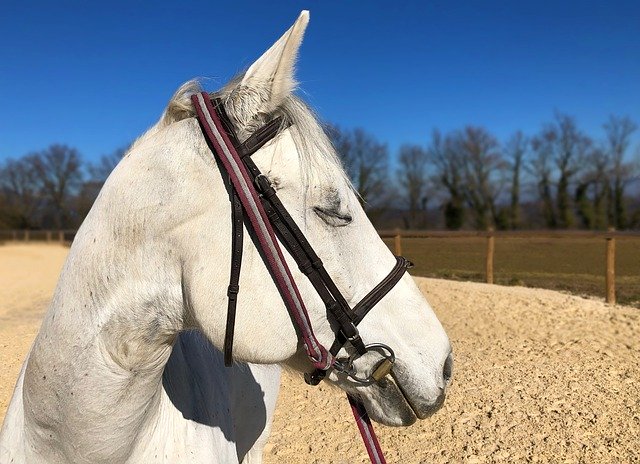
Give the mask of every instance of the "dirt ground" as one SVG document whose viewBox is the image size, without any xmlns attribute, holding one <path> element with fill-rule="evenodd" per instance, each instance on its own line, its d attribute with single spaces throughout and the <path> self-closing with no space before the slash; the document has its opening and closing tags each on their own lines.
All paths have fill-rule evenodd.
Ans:
<svg viewBox="0 0 640 464">
<path fill-rule="evenodd" d="M 505 462 L 596 463 L 640 463 L 640 310 L 543 290 L 418 278 L 418 282 L 450 336 L 455 352 L 454 380 L 445 407 L 433 417 L 407 428 L 376 427 L 389 463 L 482 463 Z M 297 375 L 285 374 L 272 435 L 265 453 L 265 463 L 365 463 L 366 455 L 343 393 L 323 385 L 315 388 L 307 387 Z M 2 419 L 23 359 L 35 334 L 66 254 L 66 248 L 52 245 L 0 245 L 0 415 Z"/>
<path fill-rule="evenodd" d="M 2 422 L 24 359 L 38 330 L 41 320 L 54 289 L 69 248 L 58 245 L 30 244 L 4 245 L 0 244 L 0 422 Z"/>
</svg>

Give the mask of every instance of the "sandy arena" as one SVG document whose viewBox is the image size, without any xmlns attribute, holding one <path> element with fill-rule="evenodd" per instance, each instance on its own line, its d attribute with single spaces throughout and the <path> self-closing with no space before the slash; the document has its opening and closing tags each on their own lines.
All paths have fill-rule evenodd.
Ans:
<svg viewBox="0 0 640 464">
<path fill-rule="evenodd" d="M 455 356 L 454 378 L 445 407 L 433 417 L 407 428 L 376 427 L 389 463 L 500 463 L 539 462 L 562 463 L 640 463 L 640 310 L 545 290 L 417 278 L 418 283 L 432 305 L 451 339 Z M 327 386 L 307 387 L 298 375 L 285 374 L 272 435 L 265 453 L 265 463 L 368 463 L 349 409 L 342 393 Z M 66 248 L 56 245 L 24 245 L 0 244 L 0 420 L 2 420 L 23 360 L 37 331 L 67 252 Z"/>
</svg>

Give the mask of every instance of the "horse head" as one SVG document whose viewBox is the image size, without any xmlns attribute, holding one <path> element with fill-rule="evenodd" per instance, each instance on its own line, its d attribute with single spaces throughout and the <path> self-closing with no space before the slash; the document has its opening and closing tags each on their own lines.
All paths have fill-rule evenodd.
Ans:
<svg viewBox="0 0 640 464">
<path fill-rule="evenodd" d="M 394 257 L 380 238 L 364 211 L 329 140 L 309 108 L 295 94 L 294 65 L 310 15 L 304 11 L 293 26 L 241 75 L 212 96 L 222 103 L 240 143 L 273 119 L 280 118 L 287 122 L 273 139 L 253 154 L 252 159 L 266 177 L 287 210 L 323 262 L 326 269 L 351 308 L 383 279 L 395 263 Z M 338 369 L 330 370 L 328 381 L 362 400 L 375 420 L 389 425 L 407 425 L 430 415 L 442 405 L 452 369 L 451 348 L 447 337 L 435 314 L 409 275 L 405 274 L 396 286 L 369 312 L 360 325 L 360 334 L 365 343 L 392 347 L 396 359 L 389 375 L 376 382 L 358 382 Z M 279 294 L 253 244 L 249 242 L 245 247 L 245 261 L 242 266 L 234 354 L 237 360 L 261 363 L 283 363 L 303 372 L 308 372 L 311 366 L 300 347 L 299 337 Z M 187 274 L 188 279 L 199 283 L 187 285 L 188 307 L 195 325 L 204 331 L 215 345 L 221 348 L 224 332 L 221 313 L 211 311 L 201 295 L 192 289 L 205 285 L 201 271 L 214 265 L 218 274 L 224 260 L 211 263 L 205 254 L 196 254 L 196 262 L 208 262 L 208 265 L 191 265 Z M 321 299 L 288 254 L 289 266 L 307 308 L 315 335 L 324 346 L 330 346 L 334 338 L 333 321 Z M 350 370 L 367 377 L 380 363 L 380 350 L 373 350 L 360 357 L 353 356 L 353 348 L 347 344 L 338 355 L 339 359 L 351 358 Z M 183 111 L 189 112 L 188 91 L 181 89 L 171 102 L 164 118 Z M 228 225 L 229 208 L 225 198 L 225 208 L 221 209 L 219 199 L 213 223 Z M 210 152 L 201 144 L 208 157 Z"/>
</svg>

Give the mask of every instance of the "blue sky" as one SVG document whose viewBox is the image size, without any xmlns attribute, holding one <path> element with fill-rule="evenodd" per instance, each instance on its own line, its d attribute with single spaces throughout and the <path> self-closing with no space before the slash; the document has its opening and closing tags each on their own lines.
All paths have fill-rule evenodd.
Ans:
<svg viewBox="0 0 640 464">
<path fill-rule="evenodd" d="M 0 160 L 44 148 L 53 143 L 66 143 L 79 149 L 86 159 L 93 160 L 129 143 L 157 119 L 169 97 L 181 83 L 193 77 L 206 77 L 206 87 L 212 91 L 251 63 L 288 28 L 302 8 L 311 10 L 311 20 L 300 55 L 298 78 L 302 93 L 324 119 L 345 127 L 363 127 L 395 150 L 402 142 L 426 144 L 432 129 L 452 130 L 468 124 L 483 125 L 503 141 L 518 128 L 531 135 L 558 110 L 572 114 L 584 130 L 594 136 L 602 135 L 601 126 L 610 114 L 627 115 L 640 124 L 640 2 L 600 2 L 578 1 L 553 2 L 475 1 L 470 2 L 420 1 L 392 2 L 285 1 L 165 2 L 118 1 L 106 2 L 69 1 L 31 2 L 4 0 L 0 17 L 0 102 Z M 636 133 L 634 150 L 640 139 Z"/>
</svg>

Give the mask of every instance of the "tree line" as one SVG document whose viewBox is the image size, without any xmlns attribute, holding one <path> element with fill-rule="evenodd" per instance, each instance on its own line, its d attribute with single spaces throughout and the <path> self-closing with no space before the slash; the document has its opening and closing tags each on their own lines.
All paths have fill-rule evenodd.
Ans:
<svg viewBox="0 0 640 464">
<path fill-rule="evenodd" d="M 638 149 L 631 158 L 631 139 L 638 126 L 628 117 L 611 116 L 603 126 L 603 139 L 592 138 L 579 128 L 574 117 L 556 112 L 552 121 L 544 124 L 539 132 L 528 136 L 519 131 L 502 143 L 484 127 L 470 126 L 444 133 L 435 129 L 426 145 L 405 144 L 401 146 L 395 159 L 396 168 L 394 172 L 387 146 L 362 129 L 345 130 L 330 126 L 329 133 L 366 210 L 379 227 L 470 229 L 485 230 L 490 227 L 501 230 L 546 228 L 619 229 L 640 228 L 640 180 L 638 176 Z"/>
<path fill-rule="evenodd" d="M 327 131 L 368 214 L 378 227 L 470 229 L 484 230 L 490 227 L 497 229 L 568 228 L 601 229 L 612 227 L 621 230 L 640 227 L 640 182 L 637 150 L 631 157 L 631 138 L 638 127 L 629 117 L 611 116 L 603 126 L 603 139 L 594 139 L 582 131 L 571 116 L 558 112 L 539 132 L 528 136 L 519 131 L 502 143 L 484 127 L 470 126 L 445 133 L 435 129 L 425 145 L 404 144 L 392 160 L 388 146 L 361 128 L 343 129 L 328 125 Z M 73 229 L 78 227 L 88 212 L 106 178 L 125 152 L 124 147 L 104 156 L 94 163 L 85 162 L 76 148 L 55 144 L 41 151 L 5 160 L 0 166 L 0 229 Z"/>
<path fill-rule="evenodd" d="M 110 154 L 102 156 L 97 163 L 86 163 L 77 149 L 62 144 L 54 144 L 43 150 L 27 154 L 18 158 L 8 158 L 0 167 L 0 229 L 56 229 L 60 230 L 77 228 L 85 217 L 109 174 L 124 154 L 125 149 L 119 149 Z"/>
</svg>

